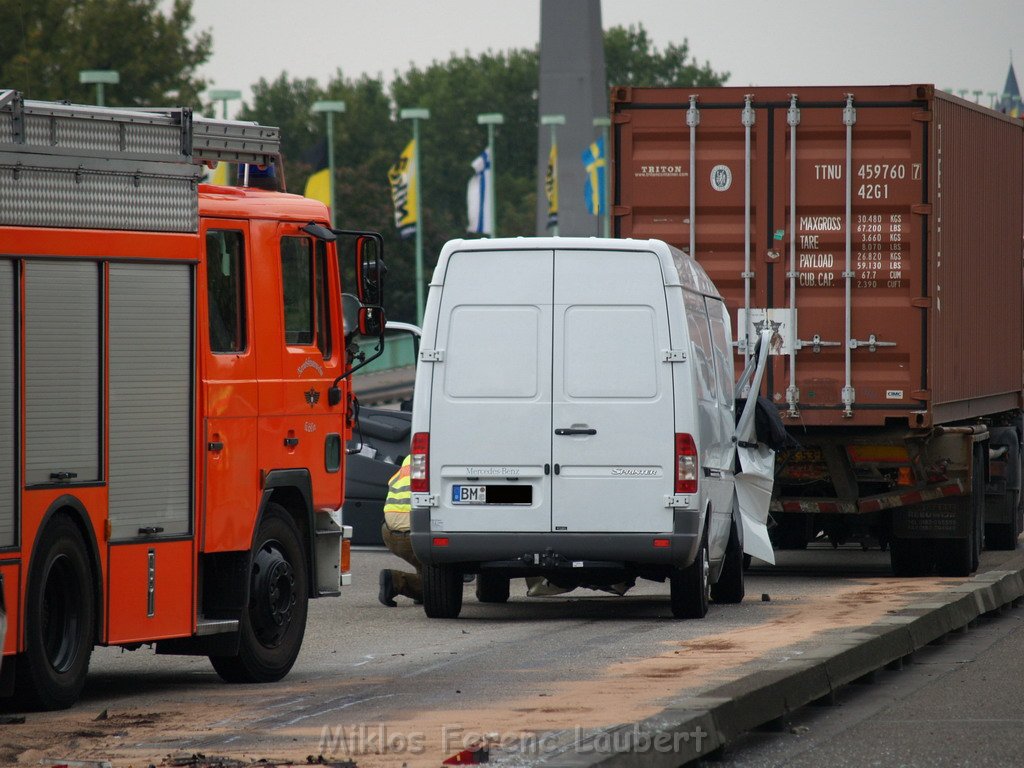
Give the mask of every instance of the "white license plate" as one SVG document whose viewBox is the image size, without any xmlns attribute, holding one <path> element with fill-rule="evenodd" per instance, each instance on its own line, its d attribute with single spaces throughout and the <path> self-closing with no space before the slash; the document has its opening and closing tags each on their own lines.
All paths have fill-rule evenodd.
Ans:
<svg viewBox="0 0 1024 768">
<path fill-rule="evenodd" d="M 486 485 L 452 485 L 452 504 L 486 504 Z"/>
</svg>

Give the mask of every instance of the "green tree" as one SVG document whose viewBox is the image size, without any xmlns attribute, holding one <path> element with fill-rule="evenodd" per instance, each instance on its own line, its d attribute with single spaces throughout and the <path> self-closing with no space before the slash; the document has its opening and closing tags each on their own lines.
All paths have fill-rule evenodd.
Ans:
<svg viewBox="0 0 1024 768">
<path fill-rule="evenodd" d="M 604 37 L 606 79 L 609 86 L 646 86 L 651 87 L 684 86 L 722 86 L 729 77 L 729 72 L 715 72 L 706 61 L 702 66 L 690 57 L 688 42 L 685 38 L 681 44 L 670 44 L 662 51 L 652 44 L 644 25 L 626 27 L 617 26 L 606 31 Z"/>
<path fill-rule="evenodd" d="M 120 72 L 120 84 L 105 89 L 105 100 L 108 105 L 137 106 L 200 106 L 200 94 L 208 84 L 195 73 L 212 53 L 212 37 L 209 32 L 189 33 L 193 23 L 192 0 L 175 0 L 167 15 L 159 10 L 159 0 L 0 0 L 0 52 L 0 84 L 22 91 L 27 98 L 92 103 L 95 98 L 94 86 L 78 83 L 78 72 L 89 69 L 111 69 Z"/>
<path fill-rule="evenodd" d="M 272 82 L 262 80 L 255 85 L 253 104 L 238 117 L 282 127 L 288 190 L 302 194 L 307 177 L 316 169 L 313 159 L 325 136 L 325 117 L 311 114 L 310 107 L 318 99 L 344 100 L 348 109 L 334 119 L 337 203 L 340 228 L 379 230 L 384 237 L 386 259 L 389 267 L 386 310 L 392 319 L 415 321 L 414 244 L 397 237 L 386 173 L 411 138 L 411 124 L 398 118 L 401 107 L 427 107 L 432 117 L 420 123 L 422 217 L 425 270 L 428 279 L 441 246 L 449 239 L 469 236 L 466 231 L 466 185 L 472 173 L 470 163 L 486 145 L 487 129 L 476 124 L 476 114 L 501 111 L 506 122 L 495 131 L 499 235 L 529 234 L 534 228 L 539 63 L 536 49 L 474 55 L 465 54 L 396 74 L 389 86 L 379 77 L 346 78 L 339 70 L 324 88 L 313 80 L 290 80 L 285 73 Z M 729 77 L 691 59 L 687 42 L 658 50 L 651 42 L 643 26 L 607 30 L 605 38 L 608 85 L 720 85 Z"/>
</svg>

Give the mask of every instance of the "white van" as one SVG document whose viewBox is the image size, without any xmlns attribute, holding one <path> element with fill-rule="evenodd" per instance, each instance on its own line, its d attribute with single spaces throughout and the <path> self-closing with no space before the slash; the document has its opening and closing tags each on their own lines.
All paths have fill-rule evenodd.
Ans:
<svg viewBox="0 0 1024 768">
<path fill-rule="evenodd" d="M 412 543 L 424 567 L 424 607 L 428 616 L 454 618 L 461 611 L 464 573 L 477 573 L 477 598 L 488 603 L 508 600 L 510 577 L 543 576 L 558 587 L 613 585 L 641 578 L 670 582 L 672 614 L 677 617 L 703 617 L 710 597 L 721 603 L 743 600 L 744 528 L 735 491 L 737 445 L 753 450 L 757 447 L 736 437 L 732 332 L 729 314 L 719 293 L 697 262 L 664 242 L 581 238 L 516 238 L 449 242 L 443 249 L 430 284 L 415 386 L 412 426 Z"/>
</svg>

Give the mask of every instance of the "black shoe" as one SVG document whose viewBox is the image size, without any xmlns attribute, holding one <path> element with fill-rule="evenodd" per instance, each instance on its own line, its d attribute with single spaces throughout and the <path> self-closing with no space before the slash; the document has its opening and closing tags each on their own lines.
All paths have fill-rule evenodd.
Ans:
<svg viewBox="0 0 1024 768">
<path fill-rule="evenodd" d="M 393 598 L 397 595 L 397 591 L 394 586 L 390 570 L 380 570 L 379 579 L 379 590 L 378 599 L 381 604 L 388 607 L 396 607 L 397 604 Z"/>
</svg>

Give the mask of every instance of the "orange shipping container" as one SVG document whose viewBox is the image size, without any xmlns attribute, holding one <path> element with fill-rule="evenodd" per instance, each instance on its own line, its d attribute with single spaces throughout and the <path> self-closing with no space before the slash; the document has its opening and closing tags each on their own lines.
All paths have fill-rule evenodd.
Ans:
<svg viewBox="0 0 1024 768">
<path fill-rule="evenodd" d="M 929 427 L 1009 411 L 1022 406 L 1024 175 L 1024 123 L 920 84 L 895 86 L 654 89 L 616 88 L 612 90 L 614 235 L 621 237 L 658 238 L 694 253 L 725 296 L 736 320 L 741 356 L 745 355 L 744 330 L 767 324 L 776 331 L 767 392 L 790 424 Z"/>
</svg>

